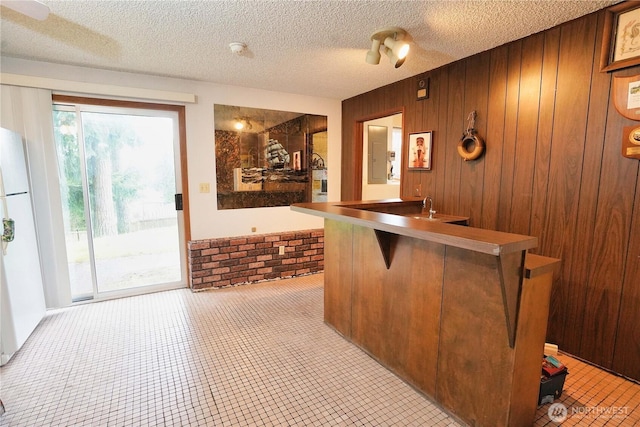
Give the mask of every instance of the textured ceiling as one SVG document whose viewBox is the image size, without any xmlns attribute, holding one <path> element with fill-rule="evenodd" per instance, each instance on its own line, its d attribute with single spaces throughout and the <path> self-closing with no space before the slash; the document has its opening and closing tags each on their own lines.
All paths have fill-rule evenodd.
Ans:
<svg viewBox="0 0 640 427">
<path fill-rule="evenodd" d="M 192 1 L 80 0 L 70 1 L 40 0 L 51 8 L 51 13 L 46 21 L 36 21 L 1 6 L 1 54 L 7 56 L 121 71 L 126 71 L 339 99 L 345 99 L 543 30 L 618 2 L 609 0 L 549 1 L 436 1 L 363 0 L 271 1 L 242 0 Z M 400 26 L 409 33 L 412 45 L 409 56 L 402 68 L 394 69 L 384 56 L 378 66 L 365 64 L 365 55 L 370 46 L 370 34 L 384 26 Z M 240 55 L 232 54 L 228 46 L 230 42 L 245 42 L 249 48 Z"/>
</svg>

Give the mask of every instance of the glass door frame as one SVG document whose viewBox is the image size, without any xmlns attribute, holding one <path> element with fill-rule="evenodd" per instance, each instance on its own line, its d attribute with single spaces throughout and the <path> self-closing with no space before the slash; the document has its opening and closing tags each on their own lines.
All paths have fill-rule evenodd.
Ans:
<svg viewBox="0 0 640 427">
<path fill-rule="evenodd" d="M 176 175 L 176 179 L 180 185 L 176 192 L 181 191 L 182 197 L 182 214 L 178 213 L 178 227 L 180 231 L 180 260 L 182 275 L 181 282 L 147 286 L 115 291 L 98 292 L 94 262 L 91 261 L 93 297 L 89 300 L 96 301 L 170 289 L 189 287 L 190 280 L 187 260 L 188 252 L 188 243 L 191 237 L 189 215 L 188 177 L 186 157 L 186 130 L 185 109 L 184 105 L 159 104 L 80 97 L 53 94 L 52 99 L 54 105 L 77 113 L 84 112 L 105 112 L 121 114 L 145 115 L 158 113 L 158 116 L 163 116 L 162 112 L 171 112 L 177 114 L 177 125 L 178 149 L 174 154 L 174 166 L 178 168 L 180 173 Z M 93 259 L 92 239 L 88 239 L 89 249 Z M 82 180 L 86 181 L 86 170 L 82 165 Z M 89 211 L 88 205 L 89 201 L 85 194 L 85 211 Z M 81 150 L 81 157 L 84 158 L 84 144 L 80 144 Z M 79 126 L 78 136 L 80 139 L 82 130 Z M 86 226 L 90 226 L 89 220 Z"/>
</svg>

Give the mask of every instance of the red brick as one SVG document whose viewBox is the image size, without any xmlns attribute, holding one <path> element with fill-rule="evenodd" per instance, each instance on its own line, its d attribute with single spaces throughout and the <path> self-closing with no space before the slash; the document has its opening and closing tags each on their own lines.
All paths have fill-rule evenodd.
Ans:
<svg viewBox="0 0 640 427">
<path fill-rule="evenodd" d="M 230 272 L 236 273 L 245 271 L 246 269 L 247 271 L 247 267 L 246 265 L 242 265 L 238 264 L 240 265 L 232 266 L 230 268 Z"/>
<path fill-rule="evenodd" d="M 203 264 L 204 263 L 209 262 L 211 261 L 211 257 L 208 256 L 204 257 L 201 256 L 197 257 L 191 257 L 190 260 L 190 264 L 193 265 Z"/>
<path fill-rule="evenodd" d="M 230 254 L 230 258 L 234 259 L 243 258 L 247 256 L 247 252 L 245 251 L 238 251 L 240 252 L 235 252 Z"/>
<path fill-rule="evenodd" d="M 197 271 L 193 271 L 192 273 L 192 277 L 203 277 L 207 276 L 211 274 L 211 270 L 201 270 Z"/>
<path fill-rule="evenodd" d="M 220 247 L 229 246 L 229 239 L 223 238 L 217 238 L 219 239 L 214 239 L 210 240 L 210 246 L 213 247 Z"/>
<path fill-rule="evenodd" d="M 238 265 L 240 260 L 238 259 L 230 259 L 226 260 L 220 261 L 220 266 L 228 267 Z"/>
<path fill-rule="evenodd" d="M 191 274 L 191 288 L 223 287 L 248 281 L 268 280 L 280 277 L 288 277 L 320 271 L 324 268 L 324 229 L 312 229 L 293 232 L 278 233 L 230 238 L 219 238 L 189 242 L 189 267 Z M 278 256 L 279 246 L 286 246 L 285 256 Z"/>
<path fill-rule="evenodd" d="M 206 249 L 210 248 L 210 246 L 209 242 L 203 241 L 205 242 L 201 242 L 197 241 L 199 242 L 190 242 L 189 245 L 189 249 L 191 250 Z"/>
</svg>

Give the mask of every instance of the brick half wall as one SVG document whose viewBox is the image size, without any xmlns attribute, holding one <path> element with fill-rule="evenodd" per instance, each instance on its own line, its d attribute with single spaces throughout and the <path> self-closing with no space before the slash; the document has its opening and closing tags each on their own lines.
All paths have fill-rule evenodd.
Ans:
<svg viewBox="0 0 640 427">
<path fill-rule="evenodd" d="M 188 256 L 190 276 L 190 287 L 194 290 L 235 285 L 296 276 L 319 272 L 324 270 L 324 229 L 316 229 L 291 232 L 189 241 Z M 280 246 L 284 247 L 284 254 L 279 256 Z"/>
</svg>

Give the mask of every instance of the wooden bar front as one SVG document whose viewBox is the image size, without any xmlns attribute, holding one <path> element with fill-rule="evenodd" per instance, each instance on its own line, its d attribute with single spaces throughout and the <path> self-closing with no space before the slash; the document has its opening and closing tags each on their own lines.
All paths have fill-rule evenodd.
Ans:
<svg viewBox="0 0 640 427">
<path fill-rule="evenodd" d="M 325 218 L 325 321 L 337 331 L 406 381 L 437 402 L 452 415 L 473 426 L 524 426 L 533 424 L 536 410 L 553 272 L 559 261 L 527 253 L 517 245 L 510 247 L 514 250 L 483 251 L 443 243 L 440 237 L 431 240 L 396 234 L 389 253 L 390 261 L 388 269 L 374 227 L 351 218 L 331 218 L 321 213 Z M 440 234 L 456 226 L 436 228 Z"/>
</svg>

